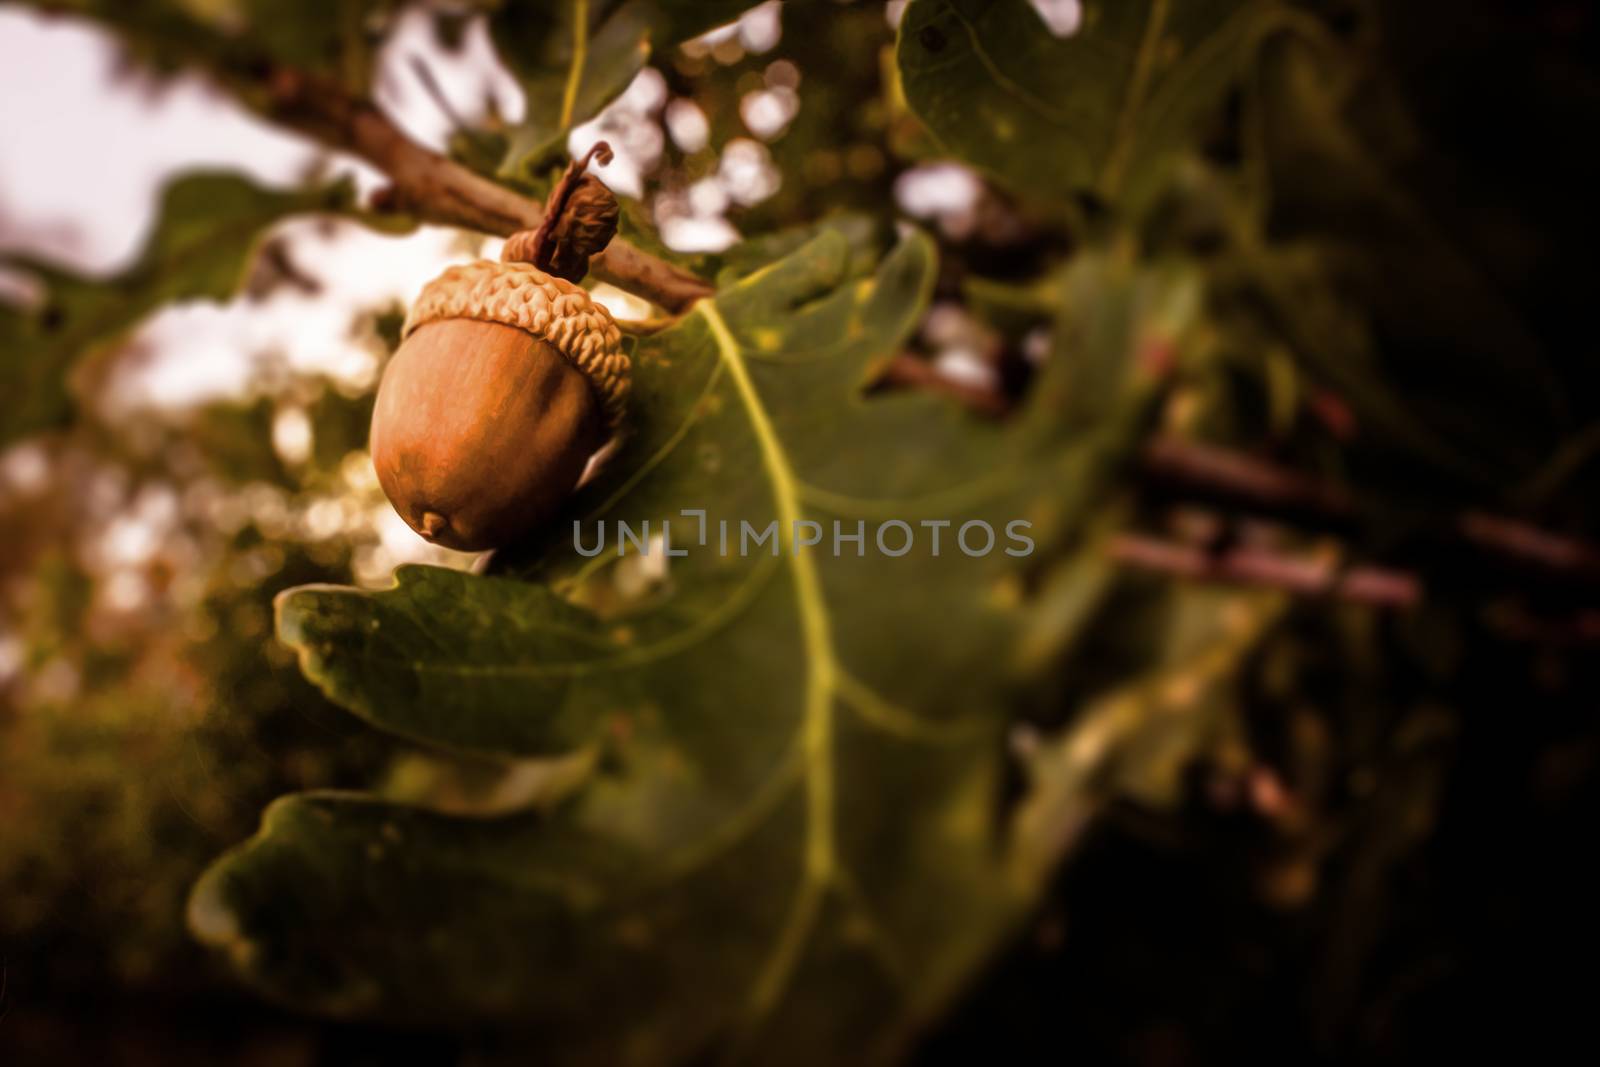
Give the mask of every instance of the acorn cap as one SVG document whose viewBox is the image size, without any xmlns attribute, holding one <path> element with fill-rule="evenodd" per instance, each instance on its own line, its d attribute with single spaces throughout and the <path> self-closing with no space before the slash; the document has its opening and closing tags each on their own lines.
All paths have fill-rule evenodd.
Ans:
<svg viewBox="0 0 1600 1067">
<path fill-rule="evenodd" d="M 615 431 L 620 423 L 631 381 L 631 363 L 621 347 L 621 333 L 607 310 L 593 301 L 586 291 L 574 283 L 547 274 L 528 263 L 480 260 L 450 268 L 426 285 L 412 307 L 402 331 L 402 340 L 427 323 L 450 319 L 466 319 L 493 322 L 517 328 L 550 344 L 587 378 L 601 403 L 609 430 Z"/>
</svg>

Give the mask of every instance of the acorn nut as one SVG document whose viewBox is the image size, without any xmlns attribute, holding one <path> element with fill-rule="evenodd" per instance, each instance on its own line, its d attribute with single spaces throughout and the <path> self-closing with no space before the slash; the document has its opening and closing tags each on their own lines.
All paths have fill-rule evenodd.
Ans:
<svg viewBox="0 0 1600 1067">
<path fill-rule="evenodd" d="M 526 263 L 479 261 L 449 269 L 423 289 L 404 326 L 402 343 L 385 369 L 372 417 L 370 445 L 380 484 L 398 513 L 425 539 L 453 549 L 479 550 L 508 544 L 550 518 L 574 489 L 588 461 L 617 428 L 630 382 L 630 368 L 615 321 L 580 287 Z"/>
</svg>

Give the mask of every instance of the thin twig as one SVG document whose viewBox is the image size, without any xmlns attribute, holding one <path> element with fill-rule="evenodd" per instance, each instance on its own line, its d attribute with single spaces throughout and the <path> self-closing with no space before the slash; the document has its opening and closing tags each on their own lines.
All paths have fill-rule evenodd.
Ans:
<svg viewBox="0 0 1600 1067">
<path fill-rule="evenodd" d="M 1397 608 L 1413 607 L 1421 600 L 1422 584 L 1416 576 L 1404 571 L 1365 566 L 1342 569 L 1333 556 L 1289 556 L 1254 548 L 1238 547 L 1214 553 L 1202 547 L 1135 534 L 1121 534 L 1112 539 L 1109 555 L 1116 562 L 1199 581 L 1221 581 L 1278 588 L 1300 596 L 1326 596 L 1351 602 Z"/>
<path fill-rule="evenodd" d="M 1519 520 L 1477 512 L 1467 512 L 1458 517 L 1454 527 L 1461 538 L 1481 551 L 1505 556 L 1544 569 L 1600 580 L 1600 548 L 1574 538 L 1552 533 Z"/>
<path fill-rule="evenodd" d="M 1346 490 L 1244 453 L 1167 436 L 1147 443 L 1142 459 L 1142 472 L 1148 485 L 1163 488 L 1190 499 L 1199 498 L 1258 511 L 1289 520 L 1314 519 L 1317 527 L 1344 525 L 1353 518 L 1354 504 Z"/>
<path fill-rule="evenodd" d="M 468 125 L 455 109 L 428 63 L 420 55 L 412 55 L 409 60 L 413 72 L 436 107 L 446 119 L 453 131 L 461 131 L 467 129 Z"/>
</svg>

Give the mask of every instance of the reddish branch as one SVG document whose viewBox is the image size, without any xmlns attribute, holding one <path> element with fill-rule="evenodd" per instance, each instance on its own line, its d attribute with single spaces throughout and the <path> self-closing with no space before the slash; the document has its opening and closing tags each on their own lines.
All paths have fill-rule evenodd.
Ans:
<svg viewBox="0 0 1600 1067">
<path fill-rule="evenodd" d="M 1342 569 L 1333 558 L 1293 557 L 1259 549 L 1242 547 L 1213 552 L 1208 548 L 1126 533 L 1113 539 L 1110 552 L 1116 562 L 1195 580 L 1221 581 L 1270 586 L 1305 596 L 1326 596 L 1353 602 L 1401 608 L 1414 606 L 1421 599 L 1421 584 L 1415 575 L 1402 571 L 1363 566 Z"/>
<path fill-rule="evenodd" d="M 1242 453 L 1174 438 L 1158 438 L 1146 446 L 1141 467 L 1148 482 L 1190 498 L 1211 498 L 1215 502 L 1240 507 L 1292 520 L 1310 517 L 1320 527 L 1345 524 L 1353 519 L 1354 502 L 1342 488 L 1312 479 L 1300 473 Z"/>
<path fill-rule="evenodd" d="M 1600 582 L 1600 549 L 1584 541 L 1556 534 L 1517 520 L 1476 512 L 1466 512 L 1456 519 L 1454 528 L 1463 541 L 1486 553 L 1502 555 L 1527 565 Z"/>
</svg>

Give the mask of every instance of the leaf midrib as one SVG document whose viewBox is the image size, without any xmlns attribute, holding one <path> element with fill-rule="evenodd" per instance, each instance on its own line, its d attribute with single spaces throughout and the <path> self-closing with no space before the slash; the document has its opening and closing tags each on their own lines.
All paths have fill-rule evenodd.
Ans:
<svg viewBox="0 0 1600 1067">
<path fill-rule="evenodd" d="M 806 664 L 804 706 L 800 735 L 807 811 L 803 879 L 773 951 L 753 987 L 750 1007 L 753 1018 L 763 1017 L 781 995 L 797 963 L 800 950 L 818 916 L 822 892 L 835 877 L 834 788 L 832 755 L 833 709 L 839 678 L 828 610 L 813 556 L 795 550 L 795 528 L 801 516 L 800 483 L 750 376 L 740 348 L 713 301 L 703 300 L 694 307 L 707 325 L 747 415 L 772 489 L 774 506 L 779 522 L 780 552 L 785 559 L 793 581 Z"/>
<path fill-rule="evenodd" d="M 571 126 L 583 73 L 587 62 L 588 28 L 588 0 L 573 0 L 573 55 L 563 93 L 559 129 L 566 130 Z"/>
</svg>

